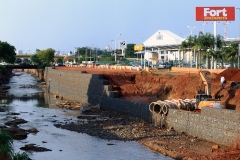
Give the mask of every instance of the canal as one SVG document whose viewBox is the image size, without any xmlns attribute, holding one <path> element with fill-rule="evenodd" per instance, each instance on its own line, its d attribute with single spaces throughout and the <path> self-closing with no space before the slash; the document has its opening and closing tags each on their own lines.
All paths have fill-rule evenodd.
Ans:
<svg viewBox="0 0 240 160">
<path fill-rule="evenodd" d="M 105 140 L 90 136 L 89 135 L 70 131 L 55 127 L 53 123 L 78 122 L 77 116 L 81 114 L 80 111 L 62 110 L 55 105 L 57 100 L 52 95 L 47 93 L 36 87 L 37 81 L 32 75 L 22 72 L 15 72 L 15 76 L 11 78 L 10 83 L 5 85 L 12 87 L 10 88 L 7 93 L 10 98 L 1 100 L 0 107 L 6 106 L 9 110 L 6 112 L 0 112 L 0 125 L 4 125 L 4 123 L 11 120 L 15 117 L 24 119 L 29 122 L 17 126 L 21 128 L 26 129 L 36 128 L 39 132 L 35 133 L 30 133 L 26 139 L 22 140 L 14 140 L 14 153 L 23 152 L 20 148 L 27 144 L 34 144 L 40 147 L 44 147 L 52 151 L 38 152 L 27 152 L 32 160 L 45 160 L 49 159 L 54 160 L 104 160 L 144 160 L 146 159 L 151 160 L 170 160 L 171 158 L 159 154 L 148 149 L 136 142 L 132 141 L 126 141 L 128 142 L 121 141 Z M 20 113 L 18 115 L 7 115 L 8 112 Z M 110 143 L 114 145 L 107 145 Z"/>
</svg>

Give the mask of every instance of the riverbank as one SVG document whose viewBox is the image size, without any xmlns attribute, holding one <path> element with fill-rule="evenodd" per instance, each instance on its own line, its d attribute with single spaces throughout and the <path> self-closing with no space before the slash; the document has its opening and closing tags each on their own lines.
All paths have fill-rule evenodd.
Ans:
<svg viewBox="0 0 240 160">
<path fill-rule="evenodd" d="M 95 107 L 91 110 L 78 117 L 79 121 L 77 123 L 55 124 L 56 127 L 73 131 L 81 133 L 84 133 L 104 139 L 111 140 L 136 141 L 152 150 L 175 159 L 191 160 L 192 159 L 216 159 L 220 160 L 231 159 L 235 159 L 240 157 L 240 151 L 236 149 L 229 148 L 212 143 L 200 140 L 196 137 L 192 137 L 185 134 L 176 132 L 173 128 L 162 128 L 153 124 L 144 121 L 138 118 L 120 114 L 115 112 L 103 110 Z"/>
<path fill-rule="evenodd" d="M 233 149 L 211 143 L 204 141 L 202 141 L 196 137 L 187 136 L 183 133 L 179 133 L 175 132 L 173 128 L 160 128 L 160 127 L 137 118 L 119 114 L 119 113 L 107 111 L 94 106 L 91 111 L 85 112 L 83 116 L 77 117 L 80 119 L 75 123 L 71 122 L 61 123 L 55 123 L 56 127 L 90 135 L 109 140 L 136 141 L 151 149 L 155 151 L 174 158 L 175 159 L 236 159 L 240 156 L 238 148 Z M 108 145 L 112 145 L 110 142 Z"/>
<path fill-rule="evenodd" d="M 33 75 L 19 72 L 20 73 L 15 73 L 19 76 L 13 76 L 7 85 L 11 87 L 8 91 L 7 95 L 11 95 L 10 99 L 2 100 L 1 106 L 9 110 L 2 112 L 0 117 L 1 125 L 4 127 L 6 122 L 16 119 L 22 119 L 28 123 L 16 125 L 20 129 L 27 130 L 34 128 L 40 132 L 34 133 L 28 133 L 26 138 L 22 140 L 14 140 L 14 150 L 17 152 L 21 152 L 33 144 L 38 147 L 43 147 L 52 151 L 41 152 L 33 150 L 33 151 L 28 150 L 25 152 L 29 153 L 30 158 L 38 160 L 53 159 L 90 159 L 94 160 L 105 159 L 123 159 L 130 160 L 134 157 L 135 160 L 148 159 L 159 159 L 163 160 L 172 159 L 151 151 L 135 141 L 110 141 L 94 137 L 87 134 L 79 133 L 55 127 L 53 124 L 58 124 L 75 123 L 78 121 L 77 116 L 81 115 L 80 110 L 72 110 L 56 107 L 56 101 L 62 101 L 59 99 L 55 99 L 53 95 L 39 91 L 39 88 L 33 85 L 38 85 Z M 16 113 L 13 115 L 8 115 L 8 113 Z M 21 97 L 26 94 L 26 97 Z"/>
</svg>

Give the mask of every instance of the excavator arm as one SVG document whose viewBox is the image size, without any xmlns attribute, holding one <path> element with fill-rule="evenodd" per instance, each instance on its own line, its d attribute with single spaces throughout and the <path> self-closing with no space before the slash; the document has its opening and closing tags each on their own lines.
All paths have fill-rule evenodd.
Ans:
<svg viewBox="0 0 240 160">
<path fill-rule="evenodd" d="M 200 76 L 201 77 L 205 87 L 205 94 L 212 96 L 211 95 L 211 84 L 209 80 L 207 78 L 206 74 L 202 71 L 199 72 Z"/>
</svg>

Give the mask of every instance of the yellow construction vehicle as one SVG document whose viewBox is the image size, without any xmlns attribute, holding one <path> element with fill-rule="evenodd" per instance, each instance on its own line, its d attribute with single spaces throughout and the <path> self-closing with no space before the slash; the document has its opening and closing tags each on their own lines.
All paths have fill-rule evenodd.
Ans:
<svg viewBox="0 0 240 160">
<path fill-rule="evenodd" d="M 197 109 L 201 109 L 203 107 L 223 108 L 222 109 L 226 108 L 226 106 L 225 102 L 220 100 L 221 99 L 213 99 L 211 95 L 211 84 L 209 80 L 207 78 L 207 72 L 201 71 L 199 73 L 203 81 L 205 88 L 204 86 L 205 90 L 205 94 L 198 94 L 195 96 L 196 100 L 196 104 L 195 108 Z"/>
</svg>

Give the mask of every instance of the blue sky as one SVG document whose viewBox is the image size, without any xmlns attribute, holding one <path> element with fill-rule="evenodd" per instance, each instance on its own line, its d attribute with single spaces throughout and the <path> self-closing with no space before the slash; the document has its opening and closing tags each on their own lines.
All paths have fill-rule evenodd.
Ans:
<svg viewBox="0 0 240 160">
<path fill-rule="evenodd" d="M 239 0 L 180 0 L 93 0 L 0 0 L 0 41 L 6 41 L 18 49 L 23 50 L 23 53 L 33 52 L 37 49 L 42 49 L 52 48 L 66 54 L 71 51 L 74 51 L 74 47 L 96 47 L 102 49 L 109 45 L 115 49 L 114 43 L 111 44 L 111 40 L 115 40 L 116 35 L 121 34 L 121 36 L 117 36 L 117 41 L 124 40 L 128 43 L 142 44 L 148 38 L 158 30 L 168 30 L 182 37 L 187 37 L 190 33 L 190 29 L 186 26 L 197 27 L 192 30 L 193 35 L 203 30 L 202 22 L 195 21 L 195 7 L 204 6 L 227 6 L 240 7 Z M 239 36 L 239 10 L 235 10 L 235 20 L 227 25 L 227 37 L 232 38 Z M 204 31 L 213 33 L 213 23 L 209 21 L 204 27 Z M 217 33 L 224 36 L 224 26 L 222 21 L 217 26 Z"/>
</svg>

